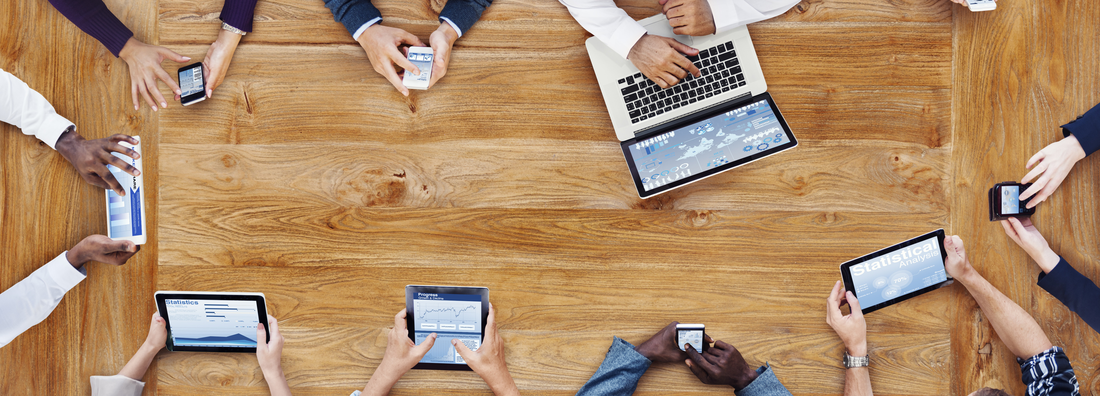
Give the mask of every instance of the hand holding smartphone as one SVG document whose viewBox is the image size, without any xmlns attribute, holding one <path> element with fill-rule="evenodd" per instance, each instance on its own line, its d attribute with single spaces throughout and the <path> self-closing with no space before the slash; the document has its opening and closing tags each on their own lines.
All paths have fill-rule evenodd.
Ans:
<svg viewBox="0 0 1100 396">
<path fill-rule="evenodd" d="M 179 69 L 178 74 L 178 80 L 181 91 L 181 103 L 185 106 L 199 102 L 206 99 L 206 94 L 202 62 L 198 62 Z"/>
<path fill-rule="evenodd" d="M 405 70 L 403 80 L 404 86 L 411 89 L 426 90 L 430 84 L 432 67 L 434 55 L 432 47 L 408 47 L 408 60 L 419 69 L 420 74 L 414 74 L 409 70 Z"/>
<path fill-rule="evenodd" d="M 989 205 L 990 221 L 994 221 L 1005 220 L 1011 217 L 1027 217 L 1035 214 L 1035 208 L 1028 208 L 1026 206 L 1030 199 L 1020 200 L 1019 195 L 1032 185 L 1013 182 L 1003 182 L 997 184 L 989 190 Z"/>
<path fill-rule="evenodd" d="M 705 339 L 705 324 L 677 324 L 676 329 L 676 341 L 677 345 L 681 351 L 686 351 L 685 345 L 690 344 L 697 352 L 701 353 L 707 350 L 709 346 Z"/>
</svg>

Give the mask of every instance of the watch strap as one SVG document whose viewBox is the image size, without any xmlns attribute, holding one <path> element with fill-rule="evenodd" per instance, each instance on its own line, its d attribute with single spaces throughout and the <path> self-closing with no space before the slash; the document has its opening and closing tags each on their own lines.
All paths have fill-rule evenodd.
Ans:
<svg viewBox="0 0 1100 396">
<path fill-rule="evenodd" d="M 850 368 L 869 367 L 869 356 L 856 357 L 852 356 L 845 352 L 843 363 L 846 368 Z"/>
<path fill-rule="evenodd" d="M 247 33 L 223 21 L 222 29 L 223 27 L 223 29 L 242 36 L 246 35 Z"/>
</svg>

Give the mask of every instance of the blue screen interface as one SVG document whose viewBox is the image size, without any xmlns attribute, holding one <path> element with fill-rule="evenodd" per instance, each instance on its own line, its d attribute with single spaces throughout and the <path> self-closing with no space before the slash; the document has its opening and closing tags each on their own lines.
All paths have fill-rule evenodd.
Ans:
<svg viewBox="0 0 1100 396">
<path fill-rule="evenodd" d="M 256 338 L 259 315 L 256 302 L 251 300 L 213 300 L 165 299 L 165 305 L 170 323 L 171 336 L 174 346 L 201 347 L 241 347 L 256 348 Z"/>
<path fill-rule="evenodd" d="M 928 239 L 896 250 L 852 266 L 848 268 L 854 288 L 853 292 L 859 300 L 860 306 L 865 309 L 936 284 L 947 280 L 947 275 L 937 236 L 933 236 Z"/>
<path fill-rule="evenodd" d="M 476 351 L 480 345 L 482 333 L 482 304 L 481 295 L 431 293 L 416 293 L 413 298 L 414 327 L 413 331 L 415 343 L 419 346 L 433 331 L 438 336 L 433 346 L 419 362 L 424 363 L 461 364 L 466 363 L 452 344 L 452 339 L 457 339 L 472 351 Z"/>
<path fill-rule="evenodd" d="M 713 169 L 767 150 L 791 141 L 784 130 L 767 100 L 761 100 L 685 127 L 664 133 L 630 145 L 629 148 L 645 192 L 708 170 Z"/>
</svg>

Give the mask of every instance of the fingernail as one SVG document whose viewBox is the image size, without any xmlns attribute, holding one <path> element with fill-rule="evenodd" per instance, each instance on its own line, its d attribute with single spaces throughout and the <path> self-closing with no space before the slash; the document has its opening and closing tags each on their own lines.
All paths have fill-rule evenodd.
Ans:
<svg viewBox="0 0 1100 396">
<path fill-rule="evenodd" d="M 183 59 L 186 60 L 191 60 L 191 58 L 189 57 L 184 56 Z"/>
<path fill-rule="evenodd" d="M 156 106 L 151 106 L 152 109 L 155 113 L 158 110 Z"/>
<path fill-rule="evenodd" d="M 161 106 L 164 107 L 168 106 L 167 105 L 166 102 L 161 102 Z"/>
<path fill-rule="evenodd" d="M 136 104 L 134 107 L 135 110 L 139 110 L 139 108 Z"/>
<path fill-rule="evenodd" d="M 451 341 L 452 345 L 453 345 L 457 346 L 458 342 L 457 339 L 452 339 Z"/>
</svg>

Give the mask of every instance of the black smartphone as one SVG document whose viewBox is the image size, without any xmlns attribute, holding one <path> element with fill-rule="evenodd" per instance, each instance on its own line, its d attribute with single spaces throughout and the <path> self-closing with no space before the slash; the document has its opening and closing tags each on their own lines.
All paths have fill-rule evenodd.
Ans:
<svg viewBox="0 0 1100 396">
<path fill-rule="evenodd" d="M 201 62 L 198 62 L 179 69 L 178 74 L 178 80 L 181 91 L 181 103 L 185 106 L 206 100 L 205 83 L 203 75 L 203 66 Z"/>
<path fill-rule="evenodd" d="M 1033 184 L 1024 184 L 1013 182 L 1003 182 L 997 184 L 989 190 L 989 207 L 990 221 L 998 221 L 1007 219 L 1011 217 L 1025 217 L 1030 216 L 1035 213 L 1035 208 L 1028 209 L 1026 206 L 1031 198 L 1024 200 L 1019 199 L 1020 194 L 1029 188 Z"/>
<path fill-rule="evenodd" d="M 676 341 L 677 345 L 682 351 L 686 351 L 685 345 L 689 344 L 694 347 L 696 351 L 701 353 L 709 349 L 709 345 L 705 340 L 705 324 L 677 324 L 676 330 L 677 334 Z"/>
</svg>

